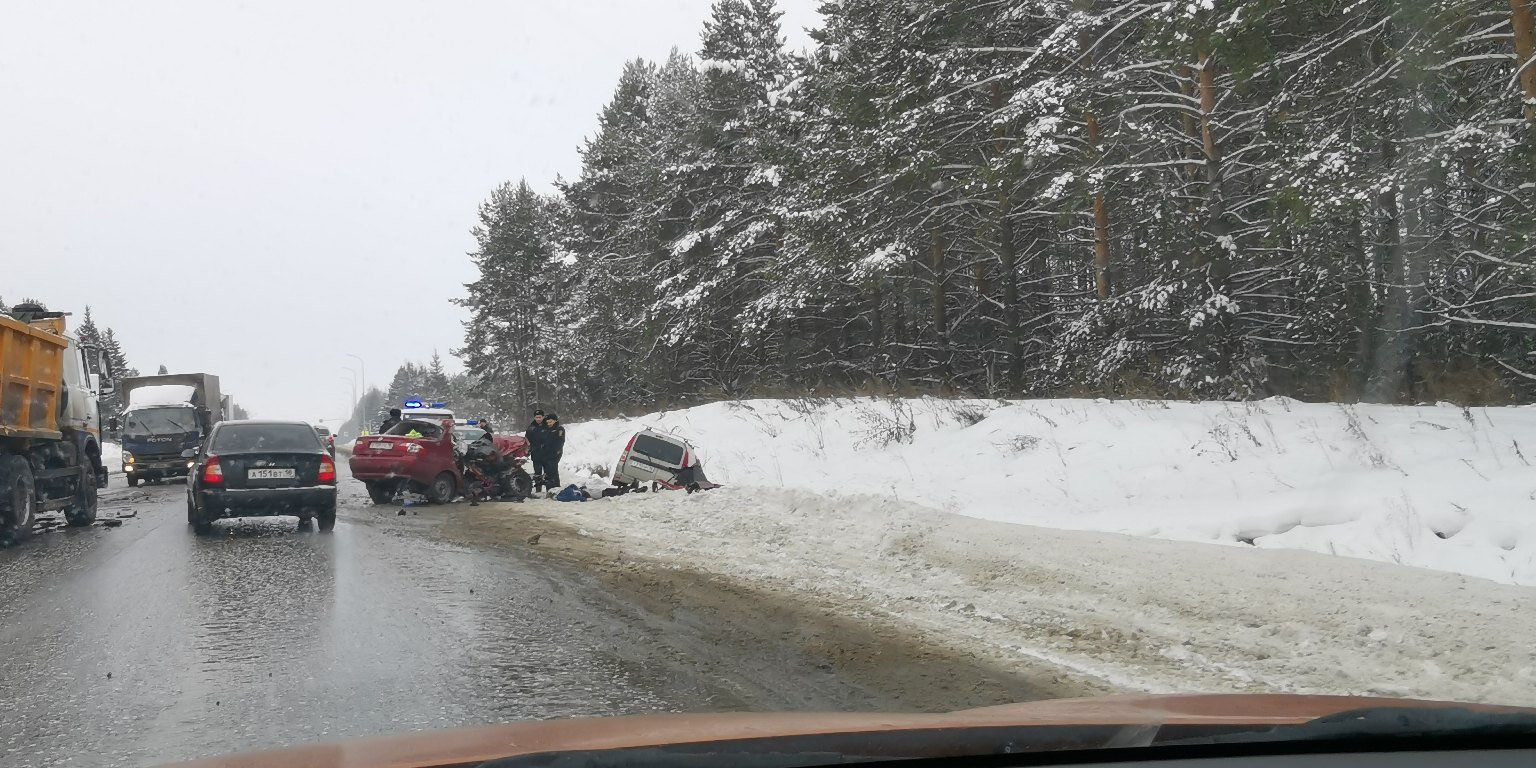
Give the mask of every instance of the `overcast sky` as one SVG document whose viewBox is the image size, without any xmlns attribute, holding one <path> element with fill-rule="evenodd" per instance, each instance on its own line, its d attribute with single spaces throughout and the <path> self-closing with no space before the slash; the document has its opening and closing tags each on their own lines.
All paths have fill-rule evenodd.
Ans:
<svg viewBox="0 0 1536 768">
<path fill-rule="evenodd" d="M 500 181 L 525 177 L 539 190 L 579 170 L 576 146 L 593 128 L 627 58 L 662 59 L 673 46 L 695 53 L 711 0 L 655 0 L 274 2 L 51 0 L 8 3 L 0 42 L 0 297 L 10 303 L 27 296 L 78 314 L 89 303 L 98 322 L 115 328 L 132 363 L 147 374 L 159 367 L 220 374 L 225 392 L 259 416 L 315 419 L 345 416 L 351 396 L 346 352 L 364 357 L 368 382 L 383 387 L 403 360 L 448 354 L 461 338 L 461 312 L 449 303 L 475 275 L 467 257 L 478 202 Z M 805 47 L 819 0 L 779 0 L 791 47 Z"/>
</svg>

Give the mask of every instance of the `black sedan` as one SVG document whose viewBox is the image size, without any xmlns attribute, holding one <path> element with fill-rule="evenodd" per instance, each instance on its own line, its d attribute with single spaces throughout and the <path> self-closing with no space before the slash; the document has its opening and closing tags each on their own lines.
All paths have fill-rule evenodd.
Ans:
<svg viewBox="0 0 1536 768">
<path fill-rule="evenodd" d="M 192 461 L 189 476 L 187 507 L 188 521 L 198 533 L 209 531 L 214 520 L 226 517 L 297 515 L 301 530 L 317 519 L 320 530 L 327 531 L 335 527 L 337 466 L 313 428 L 305 422 L 239 420 L 219 422 L 199 449 L 186 454 Z"/>
</svg>

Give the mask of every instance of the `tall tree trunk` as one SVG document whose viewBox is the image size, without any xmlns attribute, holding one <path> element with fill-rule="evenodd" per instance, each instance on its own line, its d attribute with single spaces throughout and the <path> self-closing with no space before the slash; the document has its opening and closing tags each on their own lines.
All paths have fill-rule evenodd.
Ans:
<svg viewBox="0 0 1536 768">
<path fill-rule="evenodd" d="M 1103 188 L 1095 191 L 1092 198 L 1092 205 L 1094 220 L 1094 258 L 1095 292 L 1098 299 L 1105 300 L 1111 295 L 1112 287 L 1110 268 L 1109 214 Z M 1091 107 L 1083 111 L 1088 141 L 1096 164 L 1101 158 L 1100 144 L 1101 136 L 1100 125 L 1097 117 Z M 1091 71 L 1094 61 L 1091 30 L 1085 29 L 1077 35 L 1083 69 L 1092 77 Z M 1081 5 L 1085 11 L 1091 11 L 1094 4 L 1093 0 L 1088 0 Z"/>
<path fill-rule="evenodd" d="M 1006 356 L 1007 378 L 1006 388 L 1011 392 L 1018 392 L 1022 376 L 1021 340 L 1017 252 L 1012 218 L 1014 207 L 1008 179 L 1004 179 L 1004 188 L 999 192 L 996 214 L 997 249 L 1002 285 L 1002 318 L 1004 330 L 1003 350 Z M 1008 134 L 1006 124 L 999 124 L 994 130 L 994 153 L 1001 157 L 1007 150 Z M 999 110 L 1004 106 L 1004 100 L 1001 85 L 994 81 L 991 92 L 992 107 Z"/>
<path fill-rule="evenodd" d="M 942 234 L 936 228 L 932 233 L 929 264 L 932 274 L 932 282 L 930 298 L 931 306 L 931 321 L 933 325 L 936 348 L 935 367 L 940 376 L 949 376 L 949 335 L 945 273 L 946 244 Z"/>
<path fill-rule="evenodd" d="M 1355 252 L 1359 274 L 1355 283 L 1348 292 L 1350 299 L 1351 318 L 1358 330 L 1350 396 L 1357 399 L 1365 392 L 1369 377 L 1370 361 L 1375 357 L 1376 329 L 1379 321 L 1373 287 L 1378 284 L 1376 257 L 1372 252 L 1369 233 L 1362 215 L 1354 218 Z"/>
<path fill-rule="evenodd" d="M 1404 284 L 1407 275 L 1400 196 L 1404 193 L 1395 187 L 1389 187 L 1380 194 L 1378 201 L 1382 219 L 1379 262 L 1382 270 L 1384 303 L 1371 360 L 1366 399 L 1372 402 L 1395 402 L 1404 394 L 1406 356 L 1403 346 L 1402 331 L 1406 324 L 1407 297 Z M 1397 161 L 1397 139 L 1389 135 L 1381 141 L 1381 166 L 1390 174 Z"/>
<path fill-rule="evenodd" d="M 1017 254 L 1012 217 L 1012 198 L 1005 191 L 999 198 L 998 242 L 1002 284 L 1003 322 L 1005 332 L 1004 349 L 1007 360 L 1007 390 L 1016 393 L 1019 389 L 1022 378 L 1022 367 L 1020 313 Z"/>
<path fill-rule="evenodd" d="M 1199 180 L 1201 171 L 1199 160 L 1202 137 L 1199 122 L 1189 109 L 1180 109 L 1180 115 L 1185 134 L 1189 140 L 1184 149 L 1184 155 L 1186 160 L 1185 171 L 1188 181 L 1192 183 Z M 1182 63 L 1179 67 L 1179 81 L 1181 91 L 1191 105 L 1197 101 L 1196 75 L 1192 67 Z"/>
<path fill-rule="evenodd" d="M 1510 0 L 1512 29 L 1517 59 L 1516 64 L 1519 74 L 1519 82 L 1523 96 L 1526 101 L 1524 112 L 1527 120 L 1536 123 L 1536 62 L 1532 62 L 1536 54 L 1536 20 L 1533 16 L 1532 0 Z"/>
<path fill-rule="evenodd" d="M 1214 122 L 1214 113 L 1217 102 L 1217 89 L 1215 81 L 1215 66 L 1208 53 L 1199 52 L 1198 84 L 1200 111 L 1200 132 L 1205 164 L 1205 173 L 1207 217 L 1207 229 L 1216 243 L 1216 248 L 1205 257 L 1202 266 L 1210 266 L 1210 276 L 1218 291 L 1224 291 L 1230 272 L 1229 250 L 1235 247 L 1231 238 L 1231 228 L 1228 219 L 1223 160 Z"/>
<path fill-rule="evenodd" d="M 1110 221 L 1104 192 L 1101 188 L 1093 197 L 1095 255 L 1094 259 L 1096 296 L 1101 300 L 1108 299 L 1112 292 L 1112 285 L 1110 269 Z M 1090 143 L 1097 155 L 1100 142 L 1100 128 L 1096 116 L 1091 111 L 1086 113 L 1086 119 Z"/>
</svg>

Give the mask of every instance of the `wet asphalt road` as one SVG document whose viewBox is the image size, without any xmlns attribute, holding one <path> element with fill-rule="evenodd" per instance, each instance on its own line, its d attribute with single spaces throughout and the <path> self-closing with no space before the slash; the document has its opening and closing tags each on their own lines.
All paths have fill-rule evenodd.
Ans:
<svg viewBox="0 0 1536 768">
<path fill-rule="evenodd" d="M 537 562 L 433 543 L 418 521 L 369 506 L 358 483 L 344 481 L 338 525 L 333 533 L 296 532 L 293 517 L 220 523 L 212 536 L 196 536 L 185 523 L 185 488 L 179 481 L 129 490 L 116 475 L 100 509 L 102 518 L 135 514 L 120 527 L 51 531 L 0 553 L 0 766 L 142 765 L 371 734 L 533 718 L 693 709 L 721 694 L 713 682 L 633 662 L 647 639 L 582 594 L 594 588 Z"/>
</svg>

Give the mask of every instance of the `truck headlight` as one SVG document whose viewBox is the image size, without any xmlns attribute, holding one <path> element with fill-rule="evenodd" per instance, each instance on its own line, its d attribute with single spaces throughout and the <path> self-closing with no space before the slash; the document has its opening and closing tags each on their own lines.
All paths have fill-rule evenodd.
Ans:
<svg viewBox="0 0 1536 768">
<path fill-rule="evenodd" d="M 126 464 L 130 464 L 134 462 L 134 458 L 133 454 L 126 452 L 122 453 L 122 461 Z"/>
</svg>

